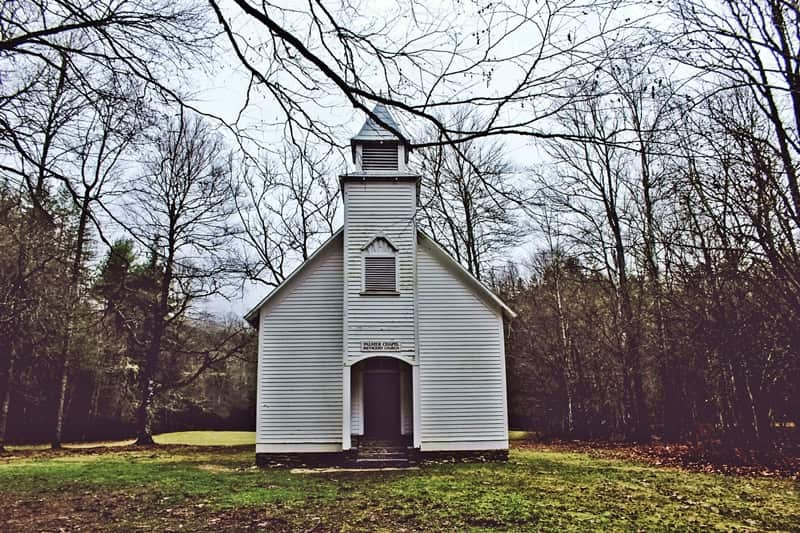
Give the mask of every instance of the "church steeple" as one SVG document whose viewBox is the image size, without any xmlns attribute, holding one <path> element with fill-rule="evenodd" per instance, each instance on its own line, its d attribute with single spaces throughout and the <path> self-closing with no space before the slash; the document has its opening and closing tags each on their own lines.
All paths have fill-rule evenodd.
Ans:
<svg viewBox="0 0 800 533">
<path fill-rule="evenodd" d="M 355 174 L 407 174 L 407 168 L 409 145 L 402 130 L 388 109 L 384 105 L 379 103 L 373 108 L 373 113 L 381 122 L 376 121 L 372 116 L 368 117 L 356 136 L 351 139 L 351 144 Z M 400 137 L 390 130 L 400 133 Z"/>
</svg>

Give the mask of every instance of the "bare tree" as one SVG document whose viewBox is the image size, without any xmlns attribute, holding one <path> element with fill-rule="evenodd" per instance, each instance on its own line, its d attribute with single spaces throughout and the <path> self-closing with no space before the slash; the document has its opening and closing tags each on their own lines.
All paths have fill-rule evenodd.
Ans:
<svg viewBox="0 0 800 533">
<path fill-rule="evenodd" d="M 697 320 L 705 320 L 717 343 L 706 347 L 720 377 L 715 387 L 721 427 L 746 442 L 769 441 L 773 428 L 769 404 L 785 382 L 788 353 L 798 353 L 800 345 L 793 333 L 764 337 L 756 331 L 783 330 L 800 311 L 800 259 L 797 236 L 800 231 L 800 136 L 800 35 L 796 30 L 800 21 L 798 6 L 790 2 L 759 0 L 710 4 L 685 0 L 670 5 L 674 25 L 663 35 L 670 46 L 670 58 L 690 69 L 698 81 L 687 99 L 686 126 L 680 144 L 684 164 L 674 165 L 675 190 L 684 200 L 674 225 L 683 246 L 674 246 L 681 276 L 693 280 L 700 268 L 706 282 L 697 286 L 699 298 L 708 302 L 702 310 L 695 310 Z M 766 301 L 751 296 L 755 286 Z M 745 338 L 739 333 L 751 331 Z"/>
<path fill-rule="evenodd" d="M 595 92 L 605 92 L 606 102 L 611 102 L 622 119 L 621 126 L 624 131 L 612 139 L 630 152 L 629 173 L 624 186 L 630 191 L 637 214 L 631 219 L 632 229 L 641 235 L 630 252 L 640 263 L 645 283 L 643 290 L 647 292 L 643 312 L 646 318 L 645 323 L 653 322 L 654 335 L 643 334 L 653 340 L 643 348 L 649 350 L 658 362 L 661 383 L 663 436 L 670 440 L 678 440 L 681 432 L 680 400 L 676 395 L 679 388 L 674 370 L 678 365 L 667 345 L 667 322 L 665 318 L 663 280 L 663 256 L 664 240 L 661 227 L 661 216 L 671 207 L 662 205 L 669 197 L 665 168 L 666 155 L 672 151 L 677 125 L 682 116 L 677 92 L 669 71 L 657 55 L 662 49 L 650 47 L 644 42 L 633 43 L 634 51 L 625 51 L 616 58 L 610 57 L 605 60 L 607 67 L 602 70 L 603 76 L 596 76 Z M 649 50 L 652 55 L 648 56 L 641 50 Z"/>
<path fill-rule="evenodd" d="M 57 68 L 38 73 L 35 86 L 6 102 L 0 111 L 0 141 L 0 148 L 6 157 L 2 161 L 2 168 L 9 181 L 21 184 L 26 190 L 32 204 L 43 216 L 48 216 L 48 209 L 52 204 L 54 188 L 54 176 L 61 176 L 59 171 L 68 159 L 69 146 L 74 139 L 74 128 L 77 118 L 86 107 L 86 100 L 81 93 L 74 90 L 67 65 L 67 58 L 63 55 L 58 58 Z"/>
<path fill-rule="evenodd" d="M 619 356 L 623 386 L 622 408 L 623 426 L 629 439 L 646 439 L 649 428 L 644 400 L 641 326 L 636 308 L 634 280 L 631 275 L 632 261 L 631 226 L 635 204 L 628 187 L 630 154 L 620 147 L 615 137 L 622 128 L 623 117 L 612 107 L 607 105 L 607 100 L 616 96 L 597 96 L 561 114 L 561 119 L 577 131 L 586 132 L 588 138 L 604 139 L 598 142 L 550 143 L 548 150 L 557 166 L 554 175 L 541 180 L 541 200 L 565 215 L 562 219 L 562 230 L 581 250 L 589 265 L 604 269 L 613 287 L 612 299 L 617 320 L 613 325 L 614 350 Z"/>
<path fill-rule="evenodd" d="M 421 222 L 424 228 L 476 277 L 481 279 L 492 260 L 497 259 L 524 236 L 525 231 L 520 222 L 520 207 L 525 205 L 527 199 L 521 189 L 513 183 L 516 173 L 507 158 L 505 145 L 495 140 L 477 139 L 460 145 L 458 150 L 451 146 L 440 145 L 416 150 L 419 169 L 424 178 L 421 183 Z M 474 127 L 466 124 L 477 122 L 477 118 L 470 115 L 466 108 L 462 108 L 452 119 L 462 130 Z"/>
<path fill-rule="evenodd" d="M 783 220 L 782 238 L 800 231 L 800 78 L 800 35 L 796 30 L 800 22 L 800 9 L 792 2 L 753 0 L 708 5 L 690 0 L 675 3 L 673 13 L 675 24 L 669 37 L 674 45 L 674 59 L 693 68 L 706 84 L 699 89 L 696 99 L 701 104 L 711 97 L 715 116 L 714 121 L 733 134 L 732 127 L 739 127 L 739 142 L 744 142 L 747 153 L 757 158 L 762 182 L 777 195 L 770 216 L 779 216 Z M 790 281 L 787 287 L 791 305 L 800 311 L 800 273 L 797 269 L 796 246 L 774 246 L 771 236 L 761 232 L 759 243 L 774 269 Z M 735 104 L 731 109 L 720 109 L 713 99 L 716 94 L 728 94 L 724 106 L 731 102 Z M 691 155 L 702 158 L 706 156 L 703 145 Z M 775 161 L 780 167 L 764 171 L 768 161 Z M 759 129 L 754 133 L 749 125 L 755 120 Z M 703 107 L 695 107 L 693 111 L 705 115 Z M 795 238 L 789 237 L 788 242 L 796 242 Z"/>
<path fill-rule="evenodd" d="M 0 10 L 0 68 L 4 76 L 3 91 L 0 95 L 0 102 L 11 101 L 36 82 L 33 73 L 66 69 L 74 80 L 79 80 L 85 95 L 100 99 L 107 91 L 104 80 L 117 77 L 133 77 L 167 95 L 179 96 L 177 87 L 168 85 L 167 77 L 179 75 L 182 67 L 197 66 L 197 60 L 207 57 L 212 37 L 206 30 L 207 12 L 202 4 L 190 1 L 177 3 L 160 0 L 102 0 L 86 4 L 80 4 L 65 0 L 42 1 L 25 0 L 4 4 Z"/>
<path fill-rule="evenodd" d="M 74 179 L 69 179 L 65 176 L 60 177 L 59 182 L 66 191 L 74 207 L 73 214 L 75 221 L 73 246 L 69 254 L 69 272 L 66 284 L 69 305 L 62 321 L 64 328 L 60 353 L 56 357 L 59 366 L 60 384 L 56 406 L 55 426 L 52 444 L 52 448 L 60 448 L 63 428 L 72 353 L 73 338 L 77 333 L 80 315 L 85 316 L 91 308 L 86 299 L 87 279 L 85 266 L 87 249 L 92 228 L 101 239 L 103 227 L 99 216 L 105 200 L 116 192 L 112 189 L 119 183 L 126 164 L 125 156 L 131 155 L 132 148 L 145 130 L 148 113 L 136 97 L 138 86 L 134 84 L 87 105 L 80 116 L 74 118 L 73 128 L 82 133 L 65 152 L 69 154 L 74 171 Z"/>
<path fill-rule="evenodd" d="M 553 366 L 560 369 L 563 383 L 566 416 L 563 428 L 567 434 L 574 434 L 576 427 L 576 412 L 579 408 L 579 400 L 576 393 L 580 353 L 573 331 L 572 317 L 569 308 L 577 303 L 576 294 L 569 294 L 570 276 L 576 276 L 579 266 L 573 257 L 566 253 L 559 234 L 557 217 L 545 210 L 540 218 L 540 231 L 546 243 L 544 248 L 531 260 L 531 269 L 540 282 L 541 289 L 550 296 L 548 303 L 555 318 L 558 342 L 552 351 L 557 363 Z"/>
<path fill-rule="evenodd" d="M 72 246 L 69 228 L 64 224 L 55 224 L 38 209 L 25 201 L 26 196 L 3 186 L 0 190 L 0 243 L 4 252 L 0 264 L 0 450 L 5 442 L 11 401 L 18 384 L 19 370 L 27 368 L 35 361 L 46 358 L 52 349 L 59 326 L 58 319 L 64 311 L 66 298 L 63 288 L 52 280 L 63 279 L 65 250 Z"/>
<path fill-rule="evenodd" d="M 240 194 L 237 198 L 237 211 L 243 230 L 239 238 L 243 248 L 238 268 L 248 280 L 274 287 L 282 282 L 294 266 L 307 259 L 317 246 L 333 233 L 336 227 L 339 202 L 339 188 L 332 180 L 336 168 L 328 161 L 337 154 L 330 149 L 321 152 L 310 145 L 310 138 L 306 137 L 302 144 L 286 144 L 277 154 L 268 156 L 261 161 L 246 163 L 240 181 Z"/>
<path fill-rule="evenodd" d="M 158 381 L 164 368 L 162 357 L 165 340 L 170 328 L 184 319 L 195 302 L 209 296 L 220 293 L 226 280 L 220 275 L 227 270 L 231 243 L 235 230 L 231 223 L 234 213 L 230 183 L 230 158 L 226 156 L 221 139 L 199 118 L 181 113 L 176 120 L 165 123 L 146 163 L 147 173 L 133 181 L 129 198 L 137 203 L 137 212 L 131 214 L 130 228 L 140 240 L 149 244 L 151 259 L 147 268 L 152 278 L 140 341 L 142 359 L 138 368 L 139 402 L 137 410 L 138 444 L 152 444 L 151 408 L 154 397 L 165 386 Z"/>
<path fill-rule="evenodd" d="M 793 328 L 788 324 L 796 314 L 796 294 L 797 243 L 790 212 L 785 209 L 788 194 L 782 161 L 769 142 L 771 128 L 749 91 L 741 89 L 720 94 L 695 107 L 682 141 L 683 162 L 670 169 L 673 192 L 679 202 L 671 246 L 676 276 L 694 283 L 698 301 L 706 302 L 699 310 L 688 304 L 694 320 L 706 323 L 714 342 L 705 347 L 722 377 L 715 385 L 714 399 L 720 409 L 720 425 L 729 434 L 750 443 L 769 440 L 772 422 L 767 405 L 777 389 L 783 386 L 785 373 L 790 365 L 786 356 L 800 348 L 794 334 L 764 338 L 752 330 Z M 696 283 L 697 272 L 702 272 L 703 283 Z M 752 297 L 755 289 L 760 297 Z"/>
<path fill-rule="evenodd" d="M 594 67 L 591 63 L 604 36 L 614 33 L 621 36 L 642 26 L 655 9 L 636 9 L 636 16 L 619 16 L 625 3 L 564 1 L 535 4 L 519 1 L 483 2 L 399 2 L 377 11 L 369 3 L 345 1 L 329 4 L 311 0 L 302 9 L 270 4 L 253 4 L 243 0 L 226 3 L 209 1 L 233 54 L 251 79 L 245 106 L 258 94 L 265 94 L 279 105 L 289 138 L 299 138 L 309 131 L 335 145 L 337 137 L 312 111 L 343 100 L 404 139 L 404 135 L 371 113 L 375 103 L 382 103 L 393 110 L 424 121 L 436 132 L 433 138 L 412 144 L 412 148 L 435 145 L 464 143 L 481 136 L 508 134 L 545 138 L 552 136 L 576 137 L 571 130 L 554 130 L 548 119 L 569 100 L 564 84 L 589 76 Z M 446 111 L 465 106 L 480 109 L 486 119 L 483 123 L 449 124 L 440 119 Z"/>
</svg>

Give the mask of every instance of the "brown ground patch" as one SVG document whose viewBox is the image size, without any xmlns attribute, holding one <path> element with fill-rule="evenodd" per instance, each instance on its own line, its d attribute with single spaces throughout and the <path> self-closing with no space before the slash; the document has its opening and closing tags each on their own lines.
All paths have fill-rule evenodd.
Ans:
<svg viewBox="0 0 800 533">
<path fill-rule="evenodd" d="M 281 532 L 296 531 L 295 527 L 283 518 L 270 517 L 265 510 L 250 508 L 223 510 L 213 509 L 202 501 L 188 506 L 184 503 L 172 507 L 167 503 L 144 491 L 127 491 L 50 495 L 44 498 L 28 497 L 0 493 L 0 530 L 12 532 L 40 531 L 44 532 L 79 531 L 226 531 L 259 530 Z"/>
<path fill-rule="evenodd" d="M 279 533 L 297 532 L 316 533 L 337 532 L 346 527 L 356 531 L 372 531 L 379 528 L 408 533 L 425 529 L 411 523 L 394 524 L 379 512 L 371 513 L 355 522 L 346 509 L 328 506 L 300 514 L 281 508 L 282 517 L 271 516 L 269 510 L 250 507 L 218 510 L 201 501 L 193 504 L 176 503 L 173 507 L 148 492 L 121 491 L 94 493 L 90 492 L 42 498 L 23 497 L 0 493 L 0 532 L 125 531 L 210 532 L 261 531 Z"/>
<path fill-rule="evenodd" d="M 47 458 L 80 455 L 85 456 L 100 455 L 105 456 L 135 452 L 139 454 L 167 455 L 174 454 L 201 454 L 206 453 L 215 455 L 236 454 L 252 450 L 255 457 L 254 446 L 247 445 L 241 446 L 208 446 L 174 445 L 137 446 L 132 444 L 123 446 L 117 445 L 112 446 L 74 447 L 65 447 L 57 450 L 47 449 L 11 449 L 0 453 L 0 462 L 8 462 L 23 458 Z"/>
<path fill-rule="evenodd" d="M 675 467 L 694 472 L 721 473 L 732 475 L 786 478 L 800 480 L 800 450 L 794 447 L 776 447 L 765 450 L 751 450 L 736 448 L 727 448 L 720 446 L 699 446 L 688 444 L 667 444 L 661 443 L 635 444 L 604 441 L 579 441 L 549 440 L 545 441 L 521 440 L 513 443 L 513 448 L 536 450 L 548 450 L 585 453 L 593 457 L 639 461 L 650 465 Z"/>
</svg>

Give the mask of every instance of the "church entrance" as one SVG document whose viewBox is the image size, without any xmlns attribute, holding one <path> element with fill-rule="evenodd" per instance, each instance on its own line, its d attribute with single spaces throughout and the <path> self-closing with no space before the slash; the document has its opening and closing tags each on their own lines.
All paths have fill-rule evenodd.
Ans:
<svg viewBox="0 0 800 533">
<path fill-rule="evenodd" d="M 410 439 L 412 428 L 411 367 L 398 359 L 383 357 L 373 357 L 360 362 L 353 369 L 353 392 L 352 396 L 353 418 L 352 426 L 353 432 L 360 442 L 379 442 L 385 444 L 400 443 Z"/>
<path fill-rule="evenodd" d="M 367 371 L 364 375 L 364 402 L 365 420 L 364 435 L 365 439 L 378 440 L 399 440 L 401 435 L 400 404 L 400 371 L 371 372 Z"/>
</svg>

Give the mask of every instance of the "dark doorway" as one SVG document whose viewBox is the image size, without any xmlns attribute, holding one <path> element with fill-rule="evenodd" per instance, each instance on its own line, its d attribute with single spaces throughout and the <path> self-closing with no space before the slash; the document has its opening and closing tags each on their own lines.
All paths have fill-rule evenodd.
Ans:
<svg viewBox="0 0 800 533">
<path fill-rule="evenodd" d="M 400 416 L 400 372 L 386 371 L 371 372 L 367 371 L 364 375 L 364 436 L 369 439 L 386 440 L 397 440 L 401 439 Z"/>
</svg>

